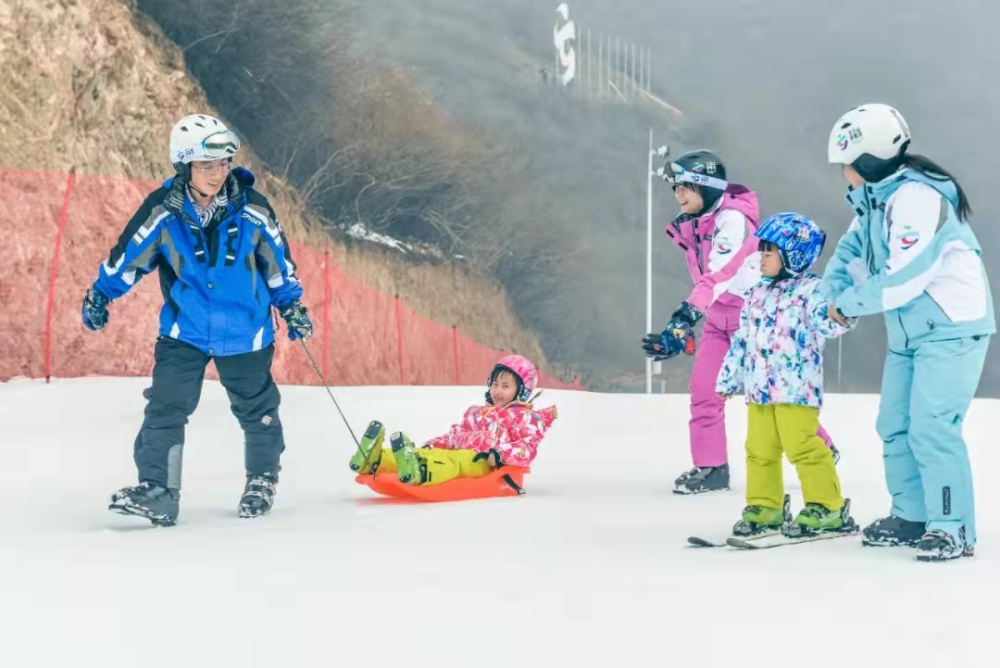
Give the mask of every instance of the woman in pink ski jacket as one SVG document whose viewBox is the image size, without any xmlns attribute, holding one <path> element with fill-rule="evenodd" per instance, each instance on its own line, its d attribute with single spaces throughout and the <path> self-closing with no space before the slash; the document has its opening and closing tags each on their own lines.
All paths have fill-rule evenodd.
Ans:
<svg viewBox="0 0 1000 668">
<path fill-rule="evenodd" d="M 682 212 L 666 227 L 666 234 L 683 252 L 694 287 L 688 297 L 673 314 L 665 330 L 660 333 L 649 333 L 643 340 L 644 351 L 655 360 L 668 359 L 682 353 L 696 355 L 689 384 L 691 413 L 689 429 L 693 467 L 675 480 L 674 491 L 685 495 L 729 489 L 729 471 L 723 402 L 715 391 L 716 380 L 734 334 L 739 326 L 740 314 L 746 293 L 760 281 L 759 254 L 754 234 L 760 217 L 756 193 L 743 186 L 727 182 L 725 166 L 720 157 L 709 151 L 699 150 L 687 153 L 667 164 L 664 177 L 672 186 Z M 700 344 L 696 346 L 693 328 L 703 318 L 705 323 Z M 839 455 L 821 426 L 818 433 L 833 450 L 835 462 Z"/>
</svg>

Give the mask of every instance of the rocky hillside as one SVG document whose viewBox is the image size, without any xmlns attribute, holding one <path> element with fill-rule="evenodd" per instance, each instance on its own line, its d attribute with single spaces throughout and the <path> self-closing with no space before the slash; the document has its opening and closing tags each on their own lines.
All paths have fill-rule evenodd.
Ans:
<svg viewBox="0 0 1000 668">
<path fill-rule="evenodd" d="M 0 4 L 0 167 L 37 171 L 65 172 L 73 165 L 79 173 L 142 179 L 162 179 L 172 172 L 166 156 L 168 130 L 176 119 L 197 111 L 215 114 L 197 83 L 186 73 L 181 52 L 152 25 L 139 18 L 128 0 L 6 0 Z M 239 157 L 262 181 L 261 188 L 275 204 L 289 237 L 320 250 L 329 244 L 340 268 L 377 289 L 403 297 L 418 314 L 442 324 L 455 325 L 471 337 L 492 348 L 517 350 L 533 357 L 546 367 L 536 338 L 517 321 L 500 286 L 471 270 L 433 262 L 409 263 L 401 254 L 380 249 L 370 250 L 368 244 L 329 236 L 289 185 L 263 168 L 250 149 Z"/>
</svg>

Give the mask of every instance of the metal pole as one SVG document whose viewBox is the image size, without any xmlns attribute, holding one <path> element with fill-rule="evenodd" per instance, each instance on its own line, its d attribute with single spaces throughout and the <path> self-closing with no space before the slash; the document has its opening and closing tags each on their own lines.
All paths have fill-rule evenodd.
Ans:
<svg viewBox="0 0 1000 668">
<path fill-rule="evenodd" d="M 626 91 L 627 96 L 629 96 L 630 101 L 634 101 L 633 89 L 634 83 L 634 52 L 631 43 L 626 43 L 626 59 L 628 75 L 628 79 L 627 83 L 628 87 Z"/>
<path fill-rule="evenodd" d="M 589 26 L 587 28 L 587 92 L 589 97 L 592 93 L 592 85 L 591 81 L 592 77 L 591 42 L 591 30 Z"/>
<path fill-rule="evenodd" d="M 653 131 L 650 127 L 649 134 L 649 143 L 647 177 L 647 231 L 646 304 L 646 333 L 652 332 L 652 213 L 653 161 Z M 652 358 L 646 357 L 646 394 L 652 394 Z"/>
<path fill-rule="evenodd" d="M 623 88 L 623 95 L 625 95 L 627 101 L 631 101 L 629 87 L 631 75 L 630 74 L 630 44 L 626 41 L 624 45 L 625 49 L 624 77 L 623 80 L 624 87 Z"/>
<path fill-rule="evenodd" d="M 603 64 L 603 48 L 604 42 L 603 37 L 603 33 L 599 32 L 598 35 L 599 42 L 598 53 L 597 89 L 598 97 L 603 97 L 603 82 L 602 78 Z"/>
<path fill-rule="evenodd" d="M 631 43 L 626 43 L 626 65 L 627 79 L 626 83 L 627 87 L 625 91 L 626 96 L 629 97 L 629 101 L 634 101 L 631 91 L 633 82 L 634 59 L 632 57 Z"/>
<path fill-rule="evenodd" d="M 631 66 L 630 85 L 632 102 L 635 102 L 636 92 L 636 85 L 637 81 L 636 76 L 637 69 L 636 56 L 636 47 L 635 43 L 631 43 Z"/>
<path fill-rule="evenodd" d="M 652 49 L 653 48 L 649 47 L 649 56 L 648 65 L 646 71 L 646 88 L 647 92 L 651 93 L 651 69 L 652 53 Z"/>
<path fill-rule="evenodd" d="M 616 37 L 615 62 L 615 78 L 620 92 L 622 84 L 621 69 L 622 58 L 621 49 L 621 41 L 620 37 Z"/>
<path fill-rule="evenodd" d="M 645 70 L 645 47 L 640 46 L 639 65 L 639 86 L 640 90 L 644 90 Z"/>
<path fill-rule="evenodd" d="M 633 43 L 633 58 L 635 65 L 633 88 L 633 96 L 635 97 L 637 92 L 641 87 L 641 46 Z"/>
</svg>

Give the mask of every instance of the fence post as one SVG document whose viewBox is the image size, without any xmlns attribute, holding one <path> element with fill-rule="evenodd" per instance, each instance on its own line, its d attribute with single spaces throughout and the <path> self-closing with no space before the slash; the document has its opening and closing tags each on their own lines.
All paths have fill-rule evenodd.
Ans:
<svg viewBox="0 0 1000 668">
<path fill-rule="evenodd" d="M 458 347 L 458 335 L 457 326 L 453 324 L 452 328 L 453 336 L 452 334 L 453 349 L 455 386 L 461 385 L 459 348 Z"/>
<path fill-rule="evenodd" d="M 58 265 L 62 241 L 68 215 L 68 207 L 75 180 L 75 166 L 71 166 L 68 175 L 66 188 L 58 222 L 58 227 L 54 245 L 49 278 L 45 332 L 45 369 L 46 383 L 48 384 L 52 375 L 51 358 L 51 340 L 52 316 L 54 305 L 54 294 L 58 271 Z"/>
<path fill-rule="evenodd" d="M 402 326 L 401 309 L 401 303 L 398 293 L 395 297 L 395 314 L 397 333 L 398 361 L 399 365 L 400 384 L 405 385 L 404 359 Z"/>
<path fill-rule="evenodd" d="M 329 329 L 330 325 L 329 318 L 329 310 L 331 297 L 330 247 L 328 243 L 325 248 L 324 259 L 324 292 L 322 313 L 323 323 L 322 354 L 322 360 L 321 365 L 323 376 L 328 378 L 328 349 Z"/>
</svg>

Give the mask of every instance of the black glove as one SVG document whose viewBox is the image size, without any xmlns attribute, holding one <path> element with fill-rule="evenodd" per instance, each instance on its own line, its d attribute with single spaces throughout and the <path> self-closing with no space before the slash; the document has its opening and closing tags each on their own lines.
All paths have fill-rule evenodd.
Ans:
<svg viewBox="0 0 1000 668">
<path fill-rule="evenodd" d="M 289 338 L 294 341 L 298 339 L 306 340 L 311 337 L 313 330 L 313 326 L 308 315 L 308 309 L 304 306 L 300 300 L 296 300 L 283 308 L 279 309 L 279 313 L 286 322 L 289 329 Z"/>
<path fill-rule="evenodd" d="M 693 355 L 696 350 L 696 342 L 693 328 L 698 321 L 703 318 L 703 313 L 685 300 L 672 315 L 667 327 L 660 333 L 648 333 L 642 341 L 647 356 L 652 357 L 654 361 L 662 361 L 683 353 Z"/>
<path fill-rule="evenodd" d="M 667 329 L 679 327 L 682 323 L 687 324 L 689 328 L 693 328 L 705 315 L 697 308 L 685 300 L 671 316 L 671 320 Z"/>
<path fill-rule="evenodd" d="M 108 321 L 109 317 L 107 306 L 110 302 L 108 298 L 95 288 L 91 287 L 86 294 L 82 306 L 82 319 L 85 326 L 92 331 L 98 331 L 104 327 Z"/>
<path fill-rule="evenodd" d="M 478 453 L 473 457 L 473 462 L 478 462 L 486 459 L 488 463 L 492 468 L 500 468 L 503 464 L 499 451 L 492 449 L 488 450 L 490 451 Z"/>
</svg>

